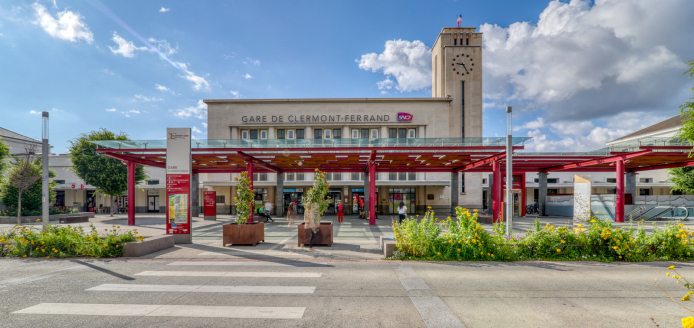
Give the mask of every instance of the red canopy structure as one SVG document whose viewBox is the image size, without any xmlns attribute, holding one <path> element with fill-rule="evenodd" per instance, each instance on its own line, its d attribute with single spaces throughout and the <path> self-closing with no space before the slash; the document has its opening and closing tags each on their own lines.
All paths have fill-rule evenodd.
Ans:
<svg viewBox="0 0 694 328">
<path fill-rule="evenodd" d="M 459 172 L 493 172 L 494 179 L 492 188 L 493 216 L 495 221 L 499 218 L 502 190 L 502 173 L 505 169 L 505 138 L 429 138 L 425 139 L 366 139 L 238 140 L 209 140 L 193 139 L 192 150 L 193 173 L 239 173 L 245 171 L 257 173 L 270 172 L 277 173 L 312 172 L 316 169 L 327 172 L 366 172 L 369 177 L 369 223 L 375 226 L 375 172 L 450 172 L 452 181 L 457 181 Z M 693 147 L 668 138 L 621 145 L 590 152 L 576 153 L 535 153 L 523 152 L 523 144 L 530 138 L 514 138 L 513 172 L 523 174 L 533 172 L 544 174 L 555 171 L 574 172 L 617 172 L 617 199 L 616 220 L 622 223 L 624 219 L 624 174 L 629 173 L 694 165 L 694 160 L 688 156 Z M 134 164 L 165 168 L 166 158 L 165 140 L 112 141 L 93 141 L 101 147 L 96 151 L 123 161 L 133 169 L 129 171 L 129 191 L 134 190 Z M 129 202 L 128 216 L 134 218 L 134 202 Z"/>
</svg>

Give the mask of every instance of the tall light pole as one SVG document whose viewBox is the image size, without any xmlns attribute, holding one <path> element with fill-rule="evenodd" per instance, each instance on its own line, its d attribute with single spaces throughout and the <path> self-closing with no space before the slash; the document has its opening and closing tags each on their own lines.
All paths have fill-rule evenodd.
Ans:
<svg viewBox="0 0 694 328">
<path fill-rule="evenodd" d="M 508 106 L 506 110 L 507 128 L 506 158 L 506 229 L 506 235 L 511 235 L 512 231 L 513 207 L 514 203 L 512 186 L 513 187 L 512 153 L 512 148 L 513 144 L 512 139 L 512 107 Z"/>
<path fill-rule="evenodd" d="M 50 200 L 49 193 L 49 145 L 48 141 L 49 137 L 49 113 L 43 110 L 42 115 L 42 227 L 45 231 L 49 222 L 49 204 Z"/>
</svg>

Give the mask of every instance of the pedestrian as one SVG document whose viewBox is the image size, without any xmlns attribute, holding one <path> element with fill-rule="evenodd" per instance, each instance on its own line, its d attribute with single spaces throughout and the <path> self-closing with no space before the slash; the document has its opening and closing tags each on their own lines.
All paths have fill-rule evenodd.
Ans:
<svg viewBox="0 0 694 328">
<path fill-rule="evenodd" d="M 273 205 L 270 201 L 267 201 L 265 204 L 264 208 L 264 212 L 266 219 L 265 223 L 266 222 L 271 221 L 274 223 L 274 219 L 271 218 L 270 215 Z"/>
<path fill-rule="evenodd" d="M 288 223 L 288 227 L 292 227 L 293 228 L 295 223 L 297 219 L 297 206 L 295 201 L 294 201 L 289 204 L 288 209 L 287 219 Z"/>
<path fill-rule="evenodd" d="M 341 201 L 338 201 L 337 209 L 337 213 L 338 223 L 342 224 L 344 219 L 344 216 L 343 205 Z"/>
<path fill-rule="evenodd" d="M 407 215 L 407 207 L 406 207 L 404 202 L 402 201 L 401 201 L 398 208 L 399 220 L 399 224 L 402 224 L 402 219 L 403 221 L 406 217 Z"/>
</svg>

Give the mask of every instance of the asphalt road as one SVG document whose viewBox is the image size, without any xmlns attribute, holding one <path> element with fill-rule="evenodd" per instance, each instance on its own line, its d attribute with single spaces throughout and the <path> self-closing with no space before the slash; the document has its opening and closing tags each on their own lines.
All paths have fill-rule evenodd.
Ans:
<svg viewBox="0 0 694 328">
<path fill-rule="evenodd" d="M 0 327 L 654 327 L 651 317 L 662 327 L 679 327 L 681 318 L 692 314 L 672 302 L 652 281 L 657 277 L 665 289 L 679 299 L 686 291 L 665 275 L 666 268 L 673 263 L 611 264 L 588 262 L 523 262 L 511 263 L 471 262 L 467 263 L 327 260 L 271 262 L 260 260 L 220 259 L 148 259 L 104 261 L 96 260 L 32 260 L 0 259 Z M 694 264 L 676 264 L 685 276 L 694 277 Z"/>
</svg>

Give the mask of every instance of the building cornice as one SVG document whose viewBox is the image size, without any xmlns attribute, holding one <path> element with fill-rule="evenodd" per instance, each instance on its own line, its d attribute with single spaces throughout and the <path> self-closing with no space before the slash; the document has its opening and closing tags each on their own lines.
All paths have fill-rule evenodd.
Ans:
<svg viewBox="0 0 694 328">
<path fill-rule="evenodd" d="M 259 103 L 263 104 L 274 103 L 391 103 L 414 102 L 451 102 L 452 98 L 438 97 L 414 97 L 412 98 L 306 98 L 272 99 L 203 99 L 203 102 L 210 104 L 211 103 Z"/>
</svg>

